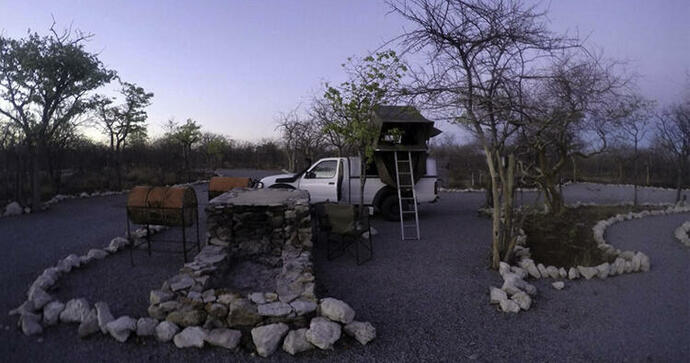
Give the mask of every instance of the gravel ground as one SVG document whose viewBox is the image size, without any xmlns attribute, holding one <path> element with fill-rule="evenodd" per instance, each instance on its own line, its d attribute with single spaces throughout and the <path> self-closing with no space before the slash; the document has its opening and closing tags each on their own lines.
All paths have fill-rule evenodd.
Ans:
<svg viewBox="0 0 690 363">
<path fill-rule="evenodd" d="M 514 315 L 499 314 L 488 302 L 488 286 L 500 284 L 501 280 L 497 273 L 486 269 L 488 257 L 489 221 L 475 212 L 484 200 L 481 193 L 445 193 L 437 204 L 420 208 L 422 235 L 421 241 L 400 241 L 398 224 L 375 220 L 374 225 L 381 233 L 374 238 L 375 259 L 359 267 L 349 255 L 327 262 L 320 246 L 315 251 L 317 279 L 320 293 L 346 300 L 358 312 L 357 319 L 371 321 L 377 328 L 379 337 L 365 348 L 348 339 L 340 342 L 333 352 L 313 352 L 301 356 L 307 360 L 371 361 L 431 360 L 530 361 L 612 361 L 633 360 L 687 361 L 690 356 L 689 311 L 690 289 L 688 285 L 690 252 L 673 238 L 672 232 L 690 214 L 640 219 L 613 225 L 606 236 L 615 247 L 644 250 L 651 258 L 652 270 L 647 273 L 626 275 L 604 280 L 566 282 L 566 290 L 555 291 L 547 281 L 535 281 L 540 292 L 530 311 Z M 98 336 L 81 343 L 75 326 L 62 325 L 47 329 L 41 337 L 24 337 L 14 326 L 16 318 L 3 314 L 22 302 L 26 288 L 37 274 L 69 253 L 85 253 L 89 248 L 103 247 L 115 236 L 124 233 L 124 195 L 65 201 L 48 211 L 30 215 L 0 219 L 0 240 L 4 252 L 0 257 L 0 355 L 6 361 L 181 361 L 198 360 L 223 361 L 256 360 L 247 353 L 234 354 L 220 349 L 178 350 L 171 344 L 160 344 L 151 339 L 120 344 L 109 338 Z M 60 280 L 56 295 L 64 299 L 77 295 L 109 302 L 114 314 L 145 315 L 148 291 L 174 273 L 182 263 L 180 255 L 156 254 L 149 258 L 143 251 L 135 251 L 135 267 L 129 265 L 129 255 L 125 252 L 94 263 Z M 602 192 L 588 190 L 592 185 L 567 187 L 567 199 L 582 200 L 582 196 Z M 268 360 L 290 360 L 289 355 L 279 351 Z M 196 188 L 201 202 L 205 203 L 205 186 Z M 179 232 L 169 231 L 156 237 L 168 238 Z"/>
</svg>

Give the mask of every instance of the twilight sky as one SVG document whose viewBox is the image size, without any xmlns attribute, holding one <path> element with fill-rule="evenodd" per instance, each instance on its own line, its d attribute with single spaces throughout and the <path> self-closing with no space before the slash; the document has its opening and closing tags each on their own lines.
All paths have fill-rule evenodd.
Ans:
<svg viewBox="0 0 690 363">
<path fill-rule="evenodd" d="M 150 135 L 160 135 L 160 125 L 173 116 L 178 122 L 190 117 L 200 122 L 206 130 L 224 134 L 236 139 L 256 140 L 275 136 L 275 116 L 282 111 L 289 111 L 301 103 L 306 106 L 311 97 L 319 92 L 324 81 L 341 82 L 343 77 L 340 65 L 350 55 L 365 55 L 399 34 L 408 24 L 390 12 L 383 0 L 234 1 L 178 1 L 0 0 L 0 29 L 6 37 L 23 37 L 28 28 L 45 35 L 51 23 L 51 13 L 61 28 L 69 25 L 95 35 L 88 45 L 108 67 L 117 70 L 123 80 L 135 83 L 156 94 L 149 110 Z M 690 1 L 684 0 L 555 0 L 541 3 L 548 6 L 552 30 L 578 32 L 610 57 L 626 60 L 628 69 L 640 76 L 638 83 L 643 94 L 664 104 L 679 99 L 690 70 Z M 451 131 L 455 126 L 440 125 L 442 130 Z"/>
</svg>

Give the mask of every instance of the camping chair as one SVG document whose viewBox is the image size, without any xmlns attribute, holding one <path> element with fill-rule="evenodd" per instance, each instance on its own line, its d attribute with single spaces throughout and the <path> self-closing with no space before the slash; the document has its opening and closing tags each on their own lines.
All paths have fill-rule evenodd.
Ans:
<svg viewBox="0 0 690 363">
<path fill-rule="evenodd" d="M 360 217 L 357 206 L 347 204 L 323 203 L 320 208 L 319 225 L 320 230 L 326 232 L 327 258 L 332 260 L 340 256 L 351 247 L 354 247 L 357 264 L 360 265 L 372 259 L 373 255 L 373 249 L 371 235 L 371 231 L 368 212 Z M 362 236 L 366 233 L 366 237 Z"/>
</svg>

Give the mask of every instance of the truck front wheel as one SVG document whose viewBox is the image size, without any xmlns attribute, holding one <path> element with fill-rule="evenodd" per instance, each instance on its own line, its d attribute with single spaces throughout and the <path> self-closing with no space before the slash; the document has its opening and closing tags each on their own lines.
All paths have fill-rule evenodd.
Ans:
<svg viewBox="0 0 690 363">
<path fill-rule="evenodd" d="M 389 194 L 383 199 L 380 205 L 379 209 L 384 219 L 391 221 L 399 221 L 400 219 L 399 205 L 397 195 Z"/>
</svg>

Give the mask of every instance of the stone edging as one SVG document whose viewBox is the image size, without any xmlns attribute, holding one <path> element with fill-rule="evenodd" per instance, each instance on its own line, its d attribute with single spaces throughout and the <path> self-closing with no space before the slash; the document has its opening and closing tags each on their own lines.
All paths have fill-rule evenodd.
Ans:
<svg viewBox="0 0 690 363">
<path fill-rule="evenodd" d="M 689 220 L 680 225 L 674 232 L 674 236 L 683 244 L 686 246 L 690 247 L 690 220 Z"/>
<path fill-rule="evenodd" d="M 615 216 L 598 222 L 593 228 L 593 236 L 598 245 L 605 253 L 615 259 L 613 263 L 606 262 L 594 267 L 577 266 L 567 270 L 563 267 L 549 266 L 547 267 L 540 263 L 536 265 L 532 258 L 528 247 L 524 247 L 527 237 L 522 229 L 517 239 L 517 244 L 514 251 L 515 255 L 519 257 L 518 266 L 512 266 L 504 262 L 500 264 L 499 272 L 504 280 L 503 288 L 490 287 L 490 304 L 499 304 L 499 311 L 517 313 L 521 310 L 528 310 L 531 305 L 530 295 L 536 295 L 536 288 L 523 280 L 529 276 L 536 279 L 543 278 L 550 278 L 558 280 L 568 279 L 573 280 L 583 277 L 588 280 L 596 276 L 601 279 L 626 273 L 650 271 L 650 258 L 642 252 L 622 251 L 607 243 L 604 238 L 605 230 L 613 224 L 624 221 L 654 215 L 665 215 L 690 212 L 690 207 L 672 206 L 663 210 L 647 210 L 637 213 L 619 214 Z M 552 284 L 554 288 L 561 290 L 565 285 L 563 281 L 557 281 Z"/>
<path fill-rule="evenodd" d="M 59 322 L 68 323 L 79 323 L 79 334 L 82 338 L 99 330 L 106 333 L 106 326 L 113 318 L 106 303 L 102 302 L 96 303 L 93 310 L 84 298 L 75 298 L 70 300 L 65 304 L 56 299 L 47 292 L 58 282 L 59 278 L 75 269 L 82 267 L 94 260 L 101 260 L 124 249 L 129 245 L 129 241 L 123 237 L 117 237 L 112 239 L 108 246 L 103 249 L 91 249 L 83 256 L 71 254 L 59 261 L 56 266 L 45 269 L 41 275 L 36 278 L 27 291 L 27 300 L 18 307 L 9 312 L 9 315 L 19 315 L 18 325 L 25 335 L 33 335 L 42 333 L 44 327 L 55 325 Z M 136 240 L 142 238 L 146 235 L 146 228 L 140 228 L 132 234 Z M 151 225 L 149 234 L 154 234 L 166 229 L 166 227 Z"/>
<path fill-rule="evenodd" d="M 222 291 L 204 290 L 204 286 L 219 263 L 227 257 L 227 246 L 206 245 L 193 260 L 182 267 L 179 274 L 163 283 L 163 287 L 150 293 L 149 317 L 133 318 L 125 315 L 115 319 L 106 302 L 98 302 L 92 307 L 85 298 L 74 298 L 65 303 L 55 299 L 47 291 L 56 284 L 59 277 L 96 259 L 103 259 L 129 246 L 130 242 L 125 237 L 115 237 L 105 249 L 92 249 L 84 256 L 70 255 L 59 261 L 57 265 L 46 269 L 29 287 L 26 301 L 11 311 L 10 315 L 19 315 L 18 326 L 26 336 L 41 334 L 44 328 L 61 322 L 79 324 L 78 333 L 81 338 L 100 332 L 122 343 L 134 334 L 140 337 L 153 337 L 162 342 L 173 341 L 178 348 L 203 347 L 205 343 L 237 351 L 242 334 L 241 330 L 224 328 L 212 314 L 219 312 L 223 315 L 249 307 L 263 323 L 251 329 L 252 340 L 258 354 L 265 357 L 276 351 L 282 342 L 282 349 L 292 355 L 315 348 L 332 349 L 334 343 L 340 339 L 343 331 L 364 346 L 376 337 L 376 330 L 370 322 L 354 321 L 355 311 L 343 301 L 331 298 L 316 299 L 314 292 L 314 278 L 311 272 L 311 254 L 308 250 L 296 254 L 285 250 L 288 259 L 283 266 L 289 266 L 290 272 L 300 270 L 299 280 L 306 284 L 301 298 L 284 303 L 280 291 L 272 293 L 251 293 L 245 297 Z M 283 321 L 293 316 L 305 318 L 314 316 L 305 327 L 293 330 Z M 201 305 L 211 319 L 194 320 L 199 318 L 198 310 L 185 309 L 182 302 Z M 135 243 L 141 242 L 147 229 L 141 228 L 132 233 Z M 154 234 L 168 227 L 150 225 L 150 234 Z M 311 239 L 311 230 L 303 237 Z M 289 312 L 281 311 L 287 307 L 291 308 Z M 294 231 L 301 237 L 302 231 Z"/>
<path fill-rule="evenodd" d="M 83 192 L 79 194 L 58 194 L 54 196 L 49 200 L 43 203 L 41 209 L 45 210 L 62 201 L 71 199 L 109 196 L 123 194 L 129 192 L 129 189 L 124 189 L 120 191 L 105 191 L 101 192 L 97 191 L 89 194 L 90 193 Z M 0 218 L 25 214 L 29 214 L 32 212 L 31 208 L 27 207 L 22 208 L 17 202 L 9 202 L 3 209 L 4 213 L 0 214 Z M 183 184 L 178 184 L 173 186 L 189 186 L 208 182 L 208 180 L 197 180 L 192 182 Z"/>
</svg>

